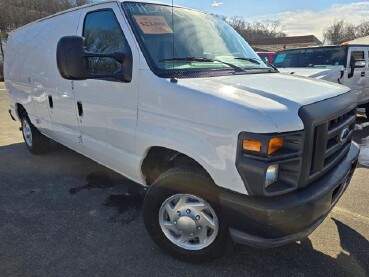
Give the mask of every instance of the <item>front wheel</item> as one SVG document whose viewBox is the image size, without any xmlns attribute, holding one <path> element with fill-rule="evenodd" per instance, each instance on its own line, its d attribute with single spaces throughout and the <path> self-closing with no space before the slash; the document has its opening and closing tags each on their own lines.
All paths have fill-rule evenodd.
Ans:
<svg viewBox="0 0 369 277">
<path fill-rule="evenodd" d="M 154 183 L 147 193 L 144 204 L 144 219 L 146 228 L 151 237 L 158 246 L 173 256 L 186 261 L 195 262 L 200 262 L 209 261 L 217 258 L 231 249 L 233 244 L 230 239 L 228 229 L 225 224 L 219 204 L 216 187 L 209 176 L 193 169 L 183 168 L 173 168 L 162 174 Z"/>
</svg>

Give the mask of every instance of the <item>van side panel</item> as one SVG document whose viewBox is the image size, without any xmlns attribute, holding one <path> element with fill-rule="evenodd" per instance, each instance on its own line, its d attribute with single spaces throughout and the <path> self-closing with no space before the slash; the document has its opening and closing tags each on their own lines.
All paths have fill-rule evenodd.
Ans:
<svg viewBox="0 0 369 277">
<path fill-rule="evenodd" d="M 9 36 L 6 49 L 4 63 L 4 70 L 5 84 L 10 95 L 10 105 L 13 109 L 17 103 L 20 104 L 32 115 L 36 115 L 32 99 L 34 89 L 29 79 L 32 67 L 28 60 L 30 51 L 28 44 L 23 42 L 22 32 L 18 34 L 13 32 Z"/>
<path fill-rule="evenodd" d="M 52 118 L 57 125 L 59 123 L 58 118 L 68 119 L 70 123 L 67 127 L 74 131 L 79 132 L 74 105 L 74 96 L 71 87 L 71 81 L 66 80 L 61 77 L 58 71 L 56 61 L 56 50 L 58 41 L 62 36 L 75 35 L 78 26 L 80 11 L 75 11 L 63 14 L 41 21 L 31 24 L 10 34 L 8 47 L 6 53 L 6 85 L 14 102 L 24 105 L 33 123 L 41 132 L 50 137 L 54 137 L 52 122 Z M 58 115 L 53 114 L 56 110 L 50 111 L 49 106 L 49 95 L 53 97 L 53 102 L 57 108 Z M 68 106 L 72 104 L 73 110 Z"/>
</svg>

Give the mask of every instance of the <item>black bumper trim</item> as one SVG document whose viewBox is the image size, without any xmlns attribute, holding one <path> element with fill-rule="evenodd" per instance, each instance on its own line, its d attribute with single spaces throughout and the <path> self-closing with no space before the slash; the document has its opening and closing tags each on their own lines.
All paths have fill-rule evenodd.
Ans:
<svg viewBox="0 0 369 277">
<path fill-rule="evenodd" d="M 308 186 L 287 194 L 273 197 L 264 197 L 243 195 L 225 190 L 221 191 L 219 196 L 225 220 L 229 227 L 232 238 L 237 242 L 254 246 L 263 247 L 273 247 L 301 240 L 309 235 L 316 229 L 333 208 L 348 186 L 356 166 L 359 153 L 359 148 L 356 144 L 352 143 L 350 150 L 346 157 L 332 170 Z"/>
<path fill-rule="evenodd" d="M 230 228 L 230 235 L 234 242 L 260 248 L 270 248 L 277 247 L 305 239 L 307 237 L 323 222 L 327 215 L 325 215 L 315 222 L 312 226 L 305 230 L 298 233 L 287 236 L 280 238 L 274 238 L 268 239 L 248 234 L 235 229 Z"/>
</svg>

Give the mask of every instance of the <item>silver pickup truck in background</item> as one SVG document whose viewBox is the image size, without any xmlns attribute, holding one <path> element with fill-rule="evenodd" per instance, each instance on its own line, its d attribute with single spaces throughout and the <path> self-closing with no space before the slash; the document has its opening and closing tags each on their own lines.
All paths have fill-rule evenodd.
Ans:
<svg viewBox="0 0 369 277">
<path fill-rule="evenodd" d="M 285 50 L 278 52 L 274 59 L 273 63 L 281 72 L 324 80 L 345 85 L 358 95 L 358 100 L 359 108 L 365 108 L 367 118 L 369 119 L 369 45 L 352 45 L 347 44 L 339 46 L 329 46 L 302 48 Z"/>
</svg>

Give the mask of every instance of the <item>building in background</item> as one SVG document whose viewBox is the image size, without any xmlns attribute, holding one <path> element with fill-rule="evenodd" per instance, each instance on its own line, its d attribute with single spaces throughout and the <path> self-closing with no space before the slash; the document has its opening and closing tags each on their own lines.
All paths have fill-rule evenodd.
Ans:
<svg viewBox="0 0 369 277">
<path fill-rule="evenodd" d="M 275 52 L 282 49 L 287 49 L 303 47 L 318 46 L 324 45 L 316 36 L 312 35 L 308 35 L 306 36 L 295 36 L 271 38 L 262 38 L 256 39 L 250 42 L 250 45 L 257 51 Z"/>
</svg>

